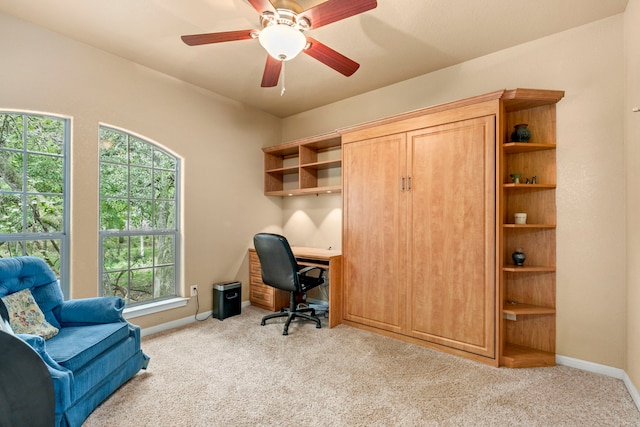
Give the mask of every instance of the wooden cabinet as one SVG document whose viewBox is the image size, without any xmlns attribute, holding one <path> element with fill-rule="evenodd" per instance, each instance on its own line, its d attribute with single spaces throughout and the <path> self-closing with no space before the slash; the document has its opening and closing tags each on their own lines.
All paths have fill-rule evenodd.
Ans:
<svg viewBox="0 0 640 427">
<path fill-rule="evenodd" d="M 331 133 L 273 146 L 263 149 L 264 155 L 264 189 L 265 195 L 276 196 L 287 196 L 339 192 L 341 191 L 341 139 L 339 134 Z"/>
<path fill-rule="evenodd" d="M 406 135 L 400 134 L 358 141 L 343 145 L 344 176 L 343 181 L 343 254 L 344 258 L 343 277 L 344 292 L 343 319 L 393 332 L 403 333 L 407 330 L 405 318 L 407 307 L 406 295 L 407 257 L 406 239 L 407 197 L 401 186 L 407 186 L 407 164 Z"/>
<path fill-rule="evenodd" d="M 496 357 L 495 196 L 495 120 L 498 103 L 482 99 L 464 112 L 444 110 L 423 118 L 411 118 L 405 121 L 406 132 L 384 135 L 386 131 L 403 129 L 398 123 L 343 133 L 343 205 L 344 301 L 343 318 L 351 323 L 379 329 L 463 354 L 469 354 L 494 361 Z"/>
<path fill-rule="evenodd" d="M 434 343 L 490 358 L 495 358 L 495 311 L 496 303 L 495 248 L 495 116 L 491 115 L 440 125 L 409 133 L 408 140 L 410 151 L 410 186 L 406 192 L 409 202 L 407 231 L 409 240 L 408 315 L 409 335 Z"/>
<path fill-rule="evenodd" d="M 342 303 L 342 257 L 340 252 L 335 250 L 304 247 L 291 247 L 298 264 L 306 266 L 316 266 L 326 270 L 325 276 L 328 281 L 329 328 L 341 323 Z M 260 261 L 254 248 L 249 250 L 250 295 L 250 304 L 272 311 L 277 311 L 284 307 L 288 307 L 290 302 L 290 294 L 267 285 L 262 282 Z M 309 292 L 317 291 L 318 287 Z"/>
<path fill-rule="evenodd" d="M 343 250 L 344 257 L 343 316 L 345 323 L 425 345 L 494 365 L 518 367 L 551 365 L 555 358 L 555 235 L 556 218 L 555 195 L 555 105 L 564 95 L 559 91 L 517 89 L 497 92 L 433 107 L 342 130 L 343 152 Z M 515 125 L 526 122 L 533 135 L 528 143 L 510 143 L 508 139 Z M 525 265 L 517 268 L 510 259 L 515 247 L 521 247 L 527 255 Z M 536 184 L 510 183 L 511 173 L 521 173 L 524 180 L 536 176 Z M 515 212 L 527 212 L 528 224 L 513 224 Z"/>
<path fill-rule="evenodd" d="M 504 97 L 504 114 L 499 175 L 502 196 L 500 238 L 503 253 L 500 258 L 501 282 L 503 305 L 501 336 L 501 365 L 516 367 L 555 366 L 556 284 L 556 131 L 555 125 L 556 104 L 563 96 L 563 92 L 554 91 L 516 90 L 507 92 Z M 515 124 L 526 123 L 531 132 L 531 139 L 526 143 L 511 142 L 510 136 Z M 523 266 L 516 266 L 511 254 L 519 247 L 527 255 Z M 515 224 L 514 215 L 519 211 L 527 214 L 526 224 Z M 513 183 L 510 174 L 521 174 L 520 183 Z"/>
</svg>

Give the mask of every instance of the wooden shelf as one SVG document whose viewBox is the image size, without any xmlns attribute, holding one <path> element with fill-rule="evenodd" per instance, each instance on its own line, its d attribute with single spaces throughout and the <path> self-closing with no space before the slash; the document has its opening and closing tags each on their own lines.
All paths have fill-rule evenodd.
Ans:
<svg viewBox="0 0 640 427">
<path fill-rule="evenodd" d="M 318 194 L 322 194 L 341 193 L 341 186 L 325 186 L 321 187 L 315 187 L 311 188 L 295 189 L 271 191 L 266 191 L 264 195 L 273 196 L 277 196 L 281 197 L 290 196 L 296 196 Z"/>
<path fill-rule="evenodd" d="M 556 104 L 564 95 L 563 91 L 526 89 L 516 89 L 504 92 L 502 103 L 505 112 L 498 137 L 504 142 L 498 149 L 498 177 L 503 181 L 499 187 L 500 209 L 498 220 L 500 271 L 501 347 L 500 365 L 512 368 L 555 366 L 556 324 L 556 227 L 557 216 L 556 197 L 557 181 L 556 166 Z M 515 126 L 525 122 L 531 131 L 531 139 L 527 142 L 511 142 L 510 138 Z M 523 266 L 516 266 L 511 259 L 511 252 L 516 248 L 522 248 L 529 256 Z M 526 212 L 530 223 L 524 224 L 509 223 L 517 212 Z M 512 183 L 509 177 L 513 174 L 521 174 L 520 183 Z M 526 184 L 526 176 L 531 180 L 535 175 L 537 184 Z M 506 301 L 518 301 L 512 305 Z"/>
<path fill-rule="evenodd" d="M 530 315 L 539 315 L 556 314 L 556 308 L 538 306 L 529 304 L 519 303 L 513 304 L 509 302 L 505 302 L 503 308 L 503 313 L 512 316 L 507 319 L 512 320 L 516 320 L 517 316 Z"/>
<path fill-rule="evenodd" d="M 525 266 L 505 265 L 502 270 L 506 272 L 525 273 L 533 273 L 552 272 L 556 272 L 556 267 L 552 266 Z"/>
<path fill-rule="evenodd" d="M 553 105 L 560 101 L 564 96 L 564 91 L 552 90 L 544 90 L 524 88 L 516 88 L 518 89 L 506 90 L 501 96 L 506 112 L 535 108 L 548 105 Z"/>
<path fill-rule="evenodd" d="M 518 368 L 541 367 L 555 366 L 555 354 L 553 353 L 522 346 L 506 343 L 504 346 L 500 364 L 509 368 Z"/>
<path fill-rule="evenodd" d="M 507 183 L 503 184 L 503 188 L 507 190 L 542 190 L 555 189 L 557 184 L 523 184 Z"/>
<path fill-rule="evenodd" d="M 342 165 L 341 152 L 341 136 L 335 132 L 286 143 L 271 147 L 263 148 L 264 156 L 264 194 L 270 196 L 291 196 L 341 192 L 340 178 Z"/>
<path fill-rule="evenodd" d="M 292 166 L 294 167 L 279 168 L 267 170 L 265 170 L 265 173 L 278 176 L 288 175 L 295 174 L 299 173 L 299 167 L 297 166 Z"/>
<path fill-rule="evenodd" d="M 553 224 L 518 224 L 506 223 L 502 225 L 504 228 L 523 229 L 555 229 L 557 225 Z"/>
<path fill-rule="evenodd" d="M 503 144 L 503 149 L 506 154 L 513 154 L 530 152 L 557 149 L 555 144 L 528 143 L 508 142 Z"/>
<path fill-rule="evenodd" d="M 320 170 L 330 169 L 342 167 L 341 166 L 342 163 L 341 160 L 328 160 L 326 161 L 316 162 L 314 163 L 304 164 L 300 166 L 302 168 Z"/>
</svg>

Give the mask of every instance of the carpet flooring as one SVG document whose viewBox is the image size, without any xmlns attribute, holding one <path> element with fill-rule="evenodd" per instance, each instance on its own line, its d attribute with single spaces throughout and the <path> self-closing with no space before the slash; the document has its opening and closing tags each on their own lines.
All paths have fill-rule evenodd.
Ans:
<svg viewBox="0 0 640 427">
<path fill-rule="evenodd" d="M 143 338 L 143 349 L 151 358 L 148 369 L 139 373 L 99 406 L 84 423 L 86 427 L 113 426 L 402 426 L 640 426 L 640 414 L 622 381 L 605 376 L 562 366 L 531 369 L 495 368 L 419 346 L 343 325 L 333 328 L 316 329 L 312 323 L 293 323 L 287 336 L 282 335 L 282 324 L 275 320 L 261 328 L 260 319 L 267 311 L 250 306 L 243 308 L 242 314 L 222 320 L 211 319 Z"/>
</svg>

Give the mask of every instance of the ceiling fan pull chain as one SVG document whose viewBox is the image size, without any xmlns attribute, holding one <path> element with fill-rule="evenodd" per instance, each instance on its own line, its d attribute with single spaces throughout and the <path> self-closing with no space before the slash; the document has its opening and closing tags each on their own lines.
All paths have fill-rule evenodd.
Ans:
<svg viewBox="0 0 640 427">
<path fill-rule="evenodd" d="M 281 78 L 282 83 L 282 87 L 280 95 L 281 97 L 284 96 L 286 90 L 285 85 L 285 62 L 283 59 L 282 64 L 282 68 L 281 72 L 282 80 Z"/>
</svg>

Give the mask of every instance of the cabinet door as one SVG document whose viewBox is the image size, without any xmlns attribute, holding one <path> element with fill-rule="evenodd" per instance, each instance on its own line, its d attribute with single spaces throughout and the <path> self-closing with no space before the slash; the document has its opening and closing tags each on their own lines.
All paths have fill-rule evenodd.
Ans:
<svg viewBox="0 0 640 427">
<path fill-rule="evenodd" d="M 437 126 L 409 133 L 408 139 L 411 182 L 409 214 L 409 298 L 411 302 L 409 312 L 409 335 L 436 343 L 490 357 L 495 357 L 495 192 L 495 116 L 490 116 Z"/>
<path fill-rule="evenodd" d="M 404 332 L 406 311 L 406 192 L 402 188 L 402 182 L 406 187 L 406 136 L 402 134 L 343 144 L 343 237 L 343 278 L 344 294 L 343 317 L 347 320 L 396 332 Z"/>
</svg>

